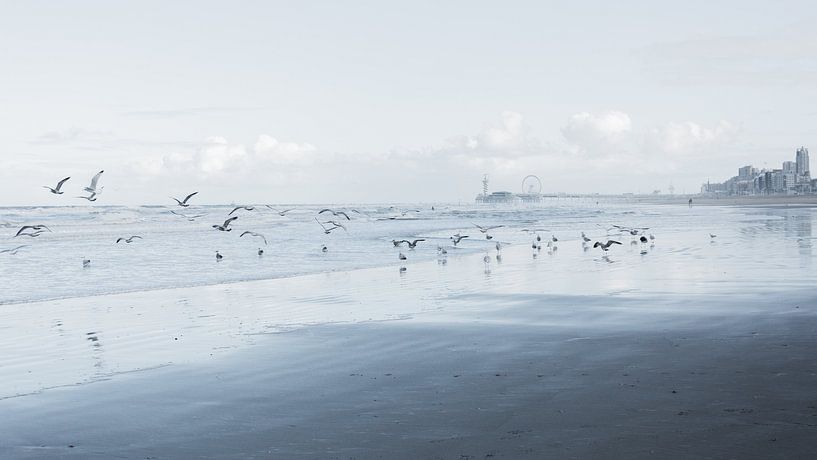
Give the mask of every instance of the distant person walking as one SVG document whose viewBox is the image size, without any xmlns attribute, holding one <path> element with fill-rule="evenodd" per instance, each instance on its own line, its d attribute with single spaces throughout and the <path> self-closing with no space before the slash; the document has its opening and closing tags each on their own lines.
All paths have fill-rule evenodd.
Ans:
<svg viewBox="0 0 817 460">
<path fill-rule="evenodd" d="M 688 202 L 690 208 L 692 206 L 692 202 L 693 202 L 692 198 L 691 199 L 690 197 Z"/>
</svg>

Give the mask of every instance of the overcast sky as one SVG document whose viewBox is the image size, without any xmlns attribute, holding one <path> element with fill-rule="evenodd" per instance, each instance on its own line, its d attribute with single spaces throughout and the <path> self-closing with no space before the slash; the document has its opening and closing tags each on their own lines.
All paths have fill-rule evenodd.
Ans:
<svg viewBox="0 0 817 460">
<path fill-rule="evenodd" d="M 168 196 L 200 190 L 199 202 L 302 202 L 471 201 L 480 190 L 482 173 L 489 173 L 492 190 L 521 191 L 521 178 L 530 173 L 543 178 L 545 191 L 620 193 L 660 190 L 697 191 L 702 182 L 728 179 L 743 164 L 777 167 L 803 144 L 817 153 L 817 9 L 812 2 L 540 2 L 468 1 L 392 2 L 0 1 L 0 205 L 81 204 L 75 197 L 96 171 L 104 169 L 102 202 L 110 204 L 169 203 Z M 66 195 L 56 196 L 41 188 L 69 175 Z"/>
</svg>

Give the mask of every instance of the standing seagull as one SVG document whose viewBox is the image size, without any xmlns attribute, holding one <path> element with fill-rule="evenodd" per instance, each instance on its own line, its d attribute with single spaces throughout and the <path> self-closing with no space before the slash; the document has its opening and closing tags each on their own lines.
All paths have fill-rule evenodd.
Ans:
<svg viewBox="0 0 817 460">
<path fill-rule="evenodd" d="M 48 186 L 42 186 L 45 188 L 49 189 L 52 194 L 57 194 L 59 195 L 64 193 L 64 192 L 60 190 L 64 183 L 70 179 L 70 176 L 65 178 L 58 182 L 55 188 L 52 188 Z"/>
<path fill-rule="evenodd" d="M 216 230 L 224 231 L 228 231 L 226 232 L 232 231 L 232 229 L 227 227 L 232 223 L 232 222 L 238 219 L 238 216 L 234 216 L 230 218 L 229 218 L 221 225 L 212 225 L 212 227 L 218 229 Z"/>
<path fill-rule="evenodd" d="M 265 245 L 267 245 L 267 241 L 264 235 L 250 231 L 245 231 L 239 236 L 242 237 L 248 234 L 255 237 L 259 237 L 264 240 Z"/>
<path fill-rule="evenodd" d="M 589 238 L 588 238 L 584 232 L 581 232 L 581 236 L 583 243 L 584 244 L 588 243 L 592 240 Z"/>
<path fill-rule="evenodd" d="M 103 174 L 104 170 L 100 170 L 95 176 L 94 175 L 89 186 L 84 188 L 83 190 L 92 194 L 98 194 L 97 185 L 101 175 Z M 101 192 L 101 187 L 100 190 Z"/>
<path fill-rule="evenodd" d="M 137 239 L 142 239 L 142 237 L 137 235 L 134 235 L 128 238 L 121 237 L 116 240 L 116 243 L 121 243 L 119 242 L 124 241 L 129 244 L 130 243 L 132 243 L 134 239 L 139 238 Z"/>
<path fill-rule="evenodd" d="M 223 258 L 223 256 L 218 252 L 220 251 L 216 251 L 215 256 L 217 261 L 221 261 Z"/>
<path fill-rule="evenodd" d="M 178 203 L 178 205 L 182 207 L 186 207 L 190 206 L 187 202 L 191 197 L 195 196 L 198 192 L 196 191 L 188 195 L 181 201 L 174 197 L 170 198 L 174 200 Z"/>
</svg>

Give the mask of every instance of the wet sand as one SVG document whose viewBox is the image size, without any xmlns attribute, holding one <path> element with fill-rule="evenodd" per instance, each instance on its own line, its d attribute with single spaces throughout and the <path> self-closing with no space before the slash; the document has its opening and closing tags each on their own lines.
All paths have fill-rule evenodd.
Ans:
<svg viewBox="0 0 817 460">
<path fill-rule="evenodd" d="M 694 206 L 730 206 L 753 207 L 817 207 L 817 195 L 786 196 L 776 195 L 769 196 L 727 196 L 717 198 L 713 197 L 691 196 Z M 688 205 L 689 196 L 667 197 L 663 197 L 657 198 L 646 197 L 642 198 L 632 198 L 632 200 L 642 203 L 659 204 Z"/>
<path fill-rule="evenodd" d="M 0 458 L 407 458 L 473 459 L 506 458 L 809 458 L 817 447 L 817 292 L 794 284 L 781 302 L 780 290 L 754 286 L 739 294 L 730 290 L 666 294 L 624 289 L 639 258 L 623 254 L 612 266 L 589 254 L 583 264 L 585 291 L 567 283 L 576 273 L 561 274 L 555 259 L 532 259 L 527 248 L 510 248 L 486 274 L 479 255 L 450 257 L 446 264 L 412 263 L 403 277 L 392 267 L 261 282 L 137 293 L 8 306 L 4 311 L 0 391 Z M 661 277 L 644 261 L 637 279 L 654 284 Z"/>
</svg>

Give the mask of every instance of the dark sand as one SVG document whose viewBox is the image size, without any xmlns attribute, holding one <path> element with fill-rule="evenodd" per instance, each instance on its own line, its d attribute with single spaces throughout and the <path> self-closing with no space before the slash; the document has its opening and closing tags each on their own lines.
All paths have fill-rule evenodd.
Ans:
<svg viewBox="0 0 817 460">
<path fill-rule="evenodd" d="M 0 401 L 0 458 L 325 458 L 344 459 L 393 458 L 465 459 L 514 458 L 813 458 L 817 445 L 817 307 L 808 292 L 786 309 L 760 298 L 739 314 L 711 313 L 722 310 L 721 299 L 708 304 L 703 297 L 680 303 L 647 298 L 636 300 L 598 296 L 498 295 L 453 297 L 446 310 L 399 321 L 322 325 L 264 337 L 254 346 L 210 363 L 172 366 Z"/>
</svg>

